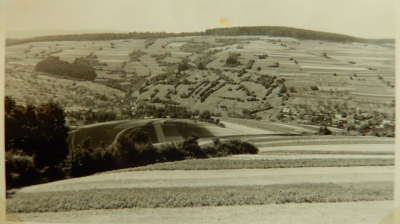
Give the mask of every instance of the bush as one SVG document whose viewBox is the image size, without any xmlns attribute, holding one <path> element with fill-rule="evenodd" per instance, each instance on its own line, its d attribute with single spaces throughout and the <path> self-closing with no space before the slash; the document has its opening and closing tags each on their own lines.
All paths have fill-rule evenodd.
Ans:
<svg viewBox="0 0 400 224">
<path fill-rule="evenodd" d="M 231 53 L 228 57 L 225 62 L 225 66 L 235 67 L 236 66 L 240 65 L 240 61 L 238 60 L 240 55 L 241 54 L 235 53 Z"/>
<path fill-rule="evenodd" d="M 181 72 L 186 70 L 190 68 L 188 58 L 187 60 L 186 58 L 182 60 L 178 65 L 178 72 Z"/>
<path fill-rule="evenodd" d="M 156 152 L 150 141 L 149 134 L 142 129 L 132 129 L 126 131 L 118 138 L 116 142 L 113 146 L 113 152 L 112 152 L 116 167 L 119 168 L 124 168 L 147 164 L 147 163 L 154 162 L 155 159 L 150 156 L 155 156 Z M 151 150 L 148 153 L 147 150 Z"/>
<path fill-rule="evenodd" d="M 331 129 L 330 131 L 326 126 L 321 126 L 318 133 L 321 135 L 331 135 L 332 133 Z"/>
<path fill-rule="evenodd" d="M 39 171 L 35 167 L 35 165 L 32 156 L 26 155 L 20 150 L 10 150 L 6 152 L 5 161 L 6 159 L 6 180 L 7 188 L 17 187 L 34 184 L 39 182 Z"/>
<path fill-rule="evenodd" d="M 198 138 L 195 136 L 191 136 L 184 141 L 182 145 L 182 149 L 188 152 L 189 157 L 194 158 L 207 158 L 208 156 L 199 145 L 197 141 Z"/>
<path fill-rule="evenodd" d="M 68 157 L 69 173 L 70 175 L 76 177 L 88 175 L 98 172 L 107 170 L 111 170 L 115 168 L 113 159 L 111 151 L 100 148 L 92 149 L 94 148 L 86 148 L 79 146 L 74 149 L 74 152 Z"/>
<path fill-rule="evenodd" d="M 189 156 L 188 152 L 184 150 L 183 151 L 182 145 L 178 145 L 173 143 L 171 143 L 161 147 L 159 150 L 160 160 L 163 161 L 172 161 L 183 160 L 187 157 Z"/>
<path fill-rule="evenodd" d="M 247 142 L 239 141 L 241 140 L 231 140 L 227 142 L 219 145 L 218 148 L 218 152 L 223 155 L 236 154 L 256 154 L 258 153 L 258 149 L 253 145 Z"/>
</svg>

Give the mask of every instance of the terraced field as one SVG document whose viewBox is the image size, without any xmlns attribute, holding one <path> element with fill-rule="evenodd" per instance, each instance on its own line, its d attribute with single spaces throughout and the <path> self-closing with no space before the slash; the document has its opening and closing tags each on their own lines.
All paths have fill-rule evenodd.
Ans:
<svg viewBox="0 0 400 224">
<path fill-rule="evenodd" d="M 13 91 L 13 87 L 22 82 L 33 82 L 42 83 L 42 79 L 36 80 L 34 65 L 47 56 L 58 56 L 62 60 L 72 62 L 78 57 L 94 55 L 99 64 L 94 67 L 98 75 L 94 83 L 111 87 L 124 92 L 124 96 L 116 95 L 115 101 L 135 102 L 144 102 L 156 105 L 161 101 L 201 110 L 207 110 L 224 115 L 242 114 L 243 109 L 249 110 L 258 117 L 276 119 L 283 108 L 289 109 L 295 113 L 304 113 L 299 107 L 307 104 L 313 111 L 321 104 L 341 105 L 345 102 L 350 107 L 372 112 L 388 113 L 389 118 L 393 115 L 387 111 L 393 111 L 394 89 L 394 49 L 387 45 L 356 43 L 339 43 L 320 41 L 310 41 L 262 36 L 224 37 L 212 36 L 195 36 L 152 39 L 135 39 L 104 41 L 59 41 L 37 42 L 7 47 L 7 88 L 7 94 L 31 103 L 29 93 Z M 29 90 L 39 92 L 37 101 L 42 101 L 52 96 L 65 95 L 67 90 L 65 86 L 60 85 L 58 90 L 50 88 L 47 92 L 36 88 L 39 85 L 29 85 Z M 226 64 L 227 58 L 233 54 L 238 54 L 237 63 L 231 66 Z M 177 72 L 178 64 L 186 59 L 188 63 L 186 70 Z M 131 58 L 130 53 L 141 51 L 137 57 Z M 66 104 L 67 109 L 76 110 L 72 104 Z M 105 89 L 104 94 L 108 96 L 113 92 Z M 284 84 L 289 91 L 282 90 Z M 318 89 L 310 89 L 314 85 Z M 76 100 L 75 104 L 83 104 Z"/>
<path fill-rule="evenodd" d="M 323 217 L 331 223 L 374 223 L 384 218 L 390 211 L 391 201 L 393 200 L 394 150 L 393 139 L 388 138 L 329 136 L 276 136 L 254 135 L 250 137 L 240 136 L 260 147 L 260 153 L 256 155 L 239 155 L 220 158 L 191 160 L 163 163 L 134 168 L 112 171 L 89 176 L 22 188 L 8 199 L 7 207 L 10 220 L 51 221 L 73 222 L 77 220 L 90 222 L 105 223 L 112 217 L 123 223 L 134 220 L 149 223 L 156 223 L 161 220 L 167 223 L 175 223 L 189 220 L 183 212 L 204 214 L 204 216 L 192 216 L 191 222 L 200 223 L 207 221 L 211 223 L 241 223 L 246 220 L 255 223 L 262 223 L 266 220 L 275 220 L 279 223 L 286 223 L 279 217 L 286 212 L 293 212 L 296 223 L 317 223 Z M 352 213 L 351 217 L 343 216 L 345 209 L 351 209 Z M 302 212 L 308 212 L 306 218 Z M 235 128 L 241 126 L 234 123 Z M 323 145 L 327 141 L 331 145 Z"/>
</svg>

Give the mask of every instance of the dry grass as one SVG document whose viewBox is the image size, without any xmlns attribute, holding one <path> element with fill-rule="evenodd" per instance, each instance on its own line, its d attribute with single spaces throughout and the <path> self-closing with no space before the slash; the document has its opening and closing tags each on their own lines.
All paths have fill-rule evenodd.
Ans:
<svg viewBox="0 0 400 224">
<path fill-rule="evenodd" d="M 330 183 L 318 184 L 302 183 L 298 184 L 262 186 L 206 187 L 149 188 L 143 189 L 116 189 L 64 192 L 25 193 L 21 193 L 12 198 L 7 201 L 7 211 L 12 213 L 45 212 L 55 212 L 77 210 L 100 209 L 115 209 L 128 208 L 187 207 L 210 206 L 253 205 L 291 203 L 341 202 L 362 201 L 393 200 L 393 182 L 369 182 L 364 184 L 354 183 L 346 183 L 336 184 Z"/>
</svg>

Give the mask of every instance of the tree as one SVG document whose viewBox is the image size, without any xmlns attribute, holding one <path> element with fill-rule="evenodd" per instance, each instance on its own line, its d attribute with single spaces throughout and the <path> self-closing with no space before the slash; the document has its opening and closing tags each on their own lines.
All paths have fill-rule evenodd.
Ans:
<svg viewBox="0 0 400 224">
<path fill-rule="evenodd" d="M 203 111 L 200 115 L 200 118 L 206 120 L 212 119 L 211 118 L 211 112 L 207 110 Z"/>
<path fill-rule="evenodd" d="M 31 105 L 23 106 L 12 106 L 14 101 L 11 98 L 7 99 L 8 103 L 5 116 L 6 150 L 20 149 L 27 155 L 33 156 L 36 167 L 42 168 L 46 166 L 54 166 L 64 160 L 68 153 L 67 139 L 69 130 L 65 123 L 65 114 L 62 108 L 57 104 L 52 102 L 41 105 L 37 107 Z"/>
<path fill-rule="evenodd" d="M 37 109 L 38 132 L 36 137 L 41 141 L 36 147 L 34 154 L 34 158 L 38 166 L 53 166 L 59 163 L 65 159 L 68 154 L 68 147 L 67 140 L 69 128 L 65 124 L 65 113 L 61 106 L 52 102 L 40 105 Z"/>
</svg>

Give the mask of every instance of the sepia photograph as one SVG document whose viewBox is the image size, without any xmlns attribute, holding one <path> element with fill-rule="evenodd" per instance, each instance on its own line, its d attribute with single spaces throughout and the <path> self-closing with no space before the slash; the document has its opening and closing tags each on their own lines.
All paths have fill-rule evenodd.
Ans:
<svg viewBox="0 0 400 224">
<path fill-rule="evenodd" d="M 171 224 L 182 223 L 205 224 L 394 224 L 395 198 L 395 118 L 396 106 L 395 52 L 396 24 L 396 0 L 115 0 L 6 0 L 2 3 L 5 20 L 3 97 L 4 107 L 4 192 L 7 223 L 116 223 Z"/>
</svg>

